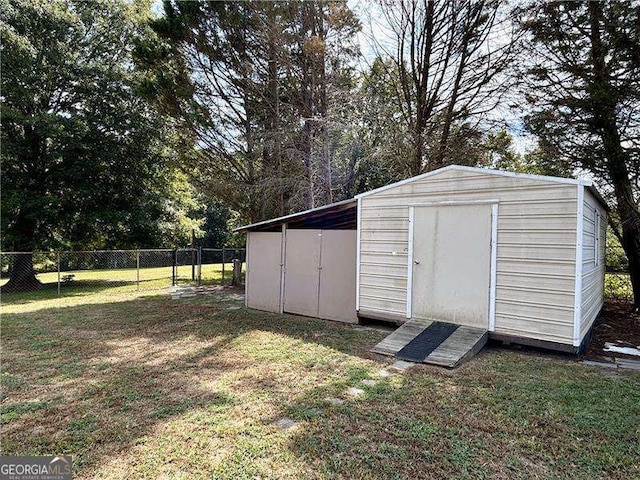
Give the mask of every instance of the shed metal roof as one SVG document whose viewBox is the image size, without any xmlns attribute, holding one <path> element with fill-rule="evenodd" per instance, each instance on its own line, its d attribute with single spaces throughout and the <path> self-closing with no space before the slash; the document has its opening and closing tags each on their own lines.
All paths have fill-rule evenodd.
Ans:
<svg viewBox="0 0 640 480">
<path fill-rule="evenodd" d="M 541 175 L 520 173 L 477 167 L 454 165 L 450 165 L 423 174 L 405 179 L 358 195 L 353 198 L 358 199 L 393 188 L 449 171 L 453 170 L 458 171 L 464 171 L 481 174 L 487 174 L 515 178 L 519 178 L 565 184 L 580 185 L 588 189 L 601 203 L 608 211 L 610 210 L 606 202 L 590 180 L 575 179 Z"/>
<path fill-rule="evenodd" d="M 286 223 L 293 227 L 304 228 L 356 228 L 356 217 L 357 201 L 362 198 L 390 189 L 452 170 L 519 178 L 565 184 L 580 185 L 588 189 L 608 211 L 608 205 L 591 181 L 586 180 L 510 172 L 484 168 L 455 165 L 451 165 L 384 186 L 358 195 L 353 198 L 323 206 L 288 215 L 267 220 L 247 225 L 234 229 L 234 232 L 243 232 L 251 230 L 272 230 L 279 225 Z"/>
</svg>

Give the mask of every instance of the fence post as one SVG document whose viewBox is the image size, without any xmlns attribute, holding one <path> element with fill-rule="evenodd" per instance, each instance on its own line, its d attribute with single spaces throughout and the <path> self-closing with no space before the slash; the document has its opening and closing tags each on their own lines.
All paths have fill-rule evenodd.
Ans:
<svg viewBox="0 0 640 480">
<path fill-rule="evenodd" d="M 202 263 L 202 246 L 199 246 L 197 251 L 198 261 L 198 278 L 197 285 L 201 287 L 201 283 Z"/>
<path fill-rule="evenodd" d="M 61 275 L 60 256 L 60 252 L 58 249 L 57 254 L 57 293 L 59 297 L 61 293 Z"/>
<path fill-rule="evenodd" d="M 222 272 L 221 285 L 224 286 L 225 274 L 225 248 L 223 245 L 222 250 Z"/>
<path fill-rule="evenodd" d="M 191 247 L 191 261 L 192 265 L 191 274 L 191 278 L 192 282 L 195 281 L 196 261 L 197 252 L 196 250 L 195 233 L 195 229 L 192 228 Z"/>
<path fill-rule="evenodd" d="M 136 252 L 136 260 L 137 280 L 137 291 L 141 290 L 140 289 L 140 252 L 138 249 Z"/>
<path fill-rule="evenodd" d="M 173 249 L 173 257 L 172 276 L 172 286 L 176 286 L 176 278 L 177 258 L 177 249 Z"/>
<path fill-rule="evenodd" d="M 234 258 L 233 261 L 233 271 L 232 280 L 231 284 L 234 286 L 239 286 L 241 283 L 241 277 L 242 263 L 240 259 Z"/>
</svg>

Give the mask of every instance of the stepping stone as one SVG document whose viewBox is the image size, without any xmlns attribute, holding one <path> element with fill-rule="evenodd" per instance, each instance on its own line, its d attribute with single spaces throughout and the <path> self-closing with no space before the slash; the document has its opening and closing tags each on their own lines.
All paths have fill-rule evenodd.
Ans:
<svg viewBox="0 0 640 480">
<path fill-rule="evenodd" d="M 296 426 L 297 424 L 298 423 L 293 420 L 288 418 L 282 418 L 272 423 L 274 424 L 273 425 L 282 430 L 287 430 Z"/>
<path fill-rule="evenodd" d="M 344 404 L 345 403 L 342 399 L 334 397 L 330 397 L 326 399 L 329 403 L 335 406 L 340 406 Z"/>
<path fill-rule="evenodd" d="M 388 371 L 388 370 L 383 369 L 378 372 L 378 375 L 383 378 L 388 378 L 394 376 L 394 374 L 393 373 Z"/>
<path fill-rule="evenodd" d="M 390 368 L 400 371 L 406 371 L 416 365 L 415 363 L 401 360 L 399 360 L 390 366 Z"/>
<path fill-rule="evenodd" d="M 371 387 L 375 386 L 377 382 L 374 380 L 368 379 L 364 379 L 366 380 L 362 380 L 362 383 L 367 386 Z"/>
<path fill-rule="evenodd" d="M 354 387 L 350 387 L 347 392 L 350 395 L 355 396 L 359 396 L 363 394 L 364 394 L 364 390 Z"/>
<path fill-rule="evenodd" d="M 231 306 L 233 307 L 228 307 L 227 310 L 239 310 L 242 308 L 237 306 Z"/>
</svg>

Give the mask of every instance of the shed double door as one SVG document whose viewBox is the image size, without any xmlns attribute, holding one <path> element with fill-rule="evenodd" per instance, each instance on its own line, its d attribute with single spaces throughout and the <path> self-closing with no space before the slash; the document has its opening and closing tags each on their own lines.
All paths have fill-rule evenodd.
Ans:
<svg viewBox="0 0 640 480">
<path fill-rule="evenodd" d="M 286 244 L 284 286 L 284 300 L 283 311 L 290 313 L 339 321 L 356 322 L 355 299 L 355 275 L 356 231 L 345 230 L 291 229 L 286 231 L 285 240 Z"/>
<path fill-rule="evenodd" d="M 488 328 L 489 319 L 491 263 L 492 213 L 491 204 L 441 205 L 413 207 L 412 265 L 411 308 L 410 317 L 415 318 L 433 319 L 457 324 L 483 328 Z"/>
</svg>

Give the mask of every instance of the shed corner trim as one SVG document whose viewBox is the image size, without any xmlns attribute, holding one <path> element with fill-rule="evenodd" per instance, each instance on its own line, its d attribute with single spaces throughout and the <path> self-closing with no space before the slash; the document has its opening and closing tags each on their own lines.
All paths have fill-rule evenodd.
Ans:
<svg viewBox="0 0 640 480">
<path fill-rule="evenodd" d="M 576 233 L 575 277 L 574 304 L 573 341 L 573 346 L 578 347 L 580 342 L 582 295 L 583 251 L 584 209 L 584 187 L 578 184 L 577 193 L 577 210 Z"/>
<path fill-rule="evenodd" d="M 356 299 L 355 304 L 356 312 L 359 312 L 360 308 L 360 283 L 361 261 L 361 213 L 362 203 L 360 198 L 356 198 L 357 204 L 356 233 Z"/>
</svg>

